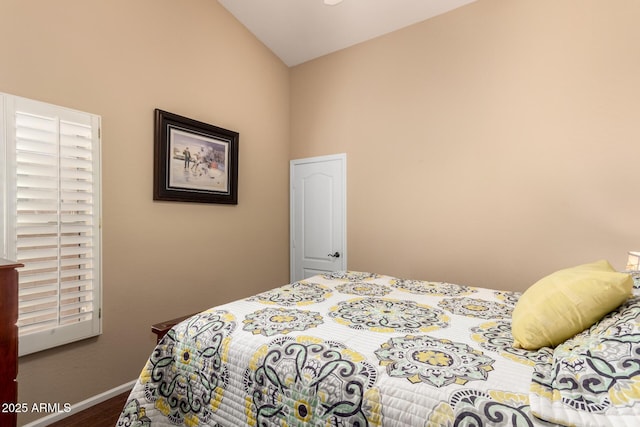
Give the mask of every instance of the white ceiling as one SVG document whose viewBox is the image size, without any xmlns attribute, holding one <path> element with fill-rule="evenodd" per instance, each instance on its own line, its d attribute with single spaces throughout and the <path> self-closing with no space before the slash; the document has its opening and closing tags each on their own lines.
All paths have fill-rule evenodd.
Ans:
<svg viewBox="0 0 640 427">
<path fill-rule="evenodd" d="M 293 66 L 405 27 L 472 2 L 477 0 L 345 0 L 333 6 L 324 4 L 323 0 L 217 0 L 288 66 Z"/>
</svg>

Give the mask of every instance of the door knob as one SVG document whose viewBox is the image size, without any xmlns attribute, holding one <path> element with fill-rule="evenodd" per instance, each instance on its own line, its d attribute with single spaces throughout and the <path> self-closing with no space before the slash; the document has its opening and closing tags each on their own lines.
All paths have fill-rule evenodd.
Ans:
<svg viewBox="0 0 640 427">
<path fill-rule="evenodd" d="M 340 257 L 340 253 L 336 251 L 336 252 L 332 254 L 328 254 L 329 257 L 338 258 Z"/>
</svg>

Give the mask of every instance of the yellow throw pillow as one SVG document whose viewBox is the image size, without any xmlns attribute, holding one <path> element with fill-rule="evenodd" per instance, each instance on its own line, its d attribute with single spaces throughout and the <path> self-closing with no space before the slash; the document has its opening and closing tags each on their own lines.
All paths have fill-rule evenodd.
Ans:
<svg viewBox="0 0 640 427">
<path fill-rule="evenodd" d="M 594 263 L 586 264 L 558 271 L 541 279 L 524 292 L 514 308 L 512 315 L 512 334 L 514 338 L 514 347 L 535 350 L 545 346 L 553 347 L 591 326 L 631 296 L 633 285 L 633 281 L 630 275 L 615 271 L 605 259 Z"/>
</svg>

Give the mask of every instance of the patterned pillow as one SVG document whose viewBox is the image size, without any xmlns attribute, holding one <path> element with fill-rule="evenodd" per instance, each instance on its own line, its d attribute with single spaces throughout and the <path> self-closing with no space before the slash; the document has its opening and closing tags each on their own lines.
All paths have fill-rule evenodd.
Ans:
<svg viewBox="0 0 640 427">
<path fill-rule="evenodd" d="M 564 425 L 623 426 L 636 426 L 640 416 L 640 296 L 635 296 L 590 328 L 556 347 L 551 358 L 536 364 L 530 390 L 530 405 L 532 413 L 542 419 Z"/>
<path fill-rule="evenodd" d="M 633 294 L 636 295 L 640 295 L 640 271 L 632 271 L 628 273 L 631 275 L 634 284 L 633 287 Z"/>
</svg>

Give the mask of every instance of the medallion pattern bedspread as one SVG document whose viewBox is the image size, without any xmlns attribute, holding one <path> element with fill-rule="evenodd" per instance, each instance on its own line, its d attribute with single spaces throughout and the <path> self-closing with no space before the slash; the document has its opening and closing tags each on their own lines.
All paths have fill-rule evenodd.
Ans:
<svg viewBox="0 0 640 427">
<path fill-rule="evenodd" d="M 552 388 L 570 375 L 557 368 L 558 353 L 547 347 L 535 352 L 513 348 L 510 318 L 520 294 L 437 282 L 406 280 L 370 273 L 342 272 L 314 277 L 202 312 L 174 327 L 153 350 L 118 420 L 118 426 L 359 426 L 555 426 L 533 414 L 530 400 L 543 407 L 555 398 Z M 599 327 L 604 340 L 616 342 L 614 346 L 600 345 L 597 351 L 585 350 L 561 366 L 575 369 L 577 362 L 592 368 L 578 378 L 587 386 L 587 376 L 603 375 L 607 378 L 586 396 L 605 410 L 613 406 L 628 414 L 633 412 L 619 400 L 638 404 L 638 304 L 623 320 L 610 319 Z M 580 406 L 582 394 L 573 387 L 565 387 L 568 399 Z M 617 341 L 620 327 L 635 337 Z M 608 366 L 607 359 L 620 355 L 621 364 Z M 558 410 L 549 418 L 559 422 Z M 572 413 L 568 422 L 580 420 Z M 600 362 L 590 366 L 588 358 Z M 599 396 L 608 389 L 608 397 Z"/>
<path fill-rule="evenodd" d="M 640 424 L 640 296 L 635 296 L 590 328 L 559 345 L 553 351 L 552 357 L 536 365 L 531 390 L 531 407 L 537 416 L 567 425 L 602 427 L 611 426 L 623 426 L 634 427 Z"/>
</svg>

